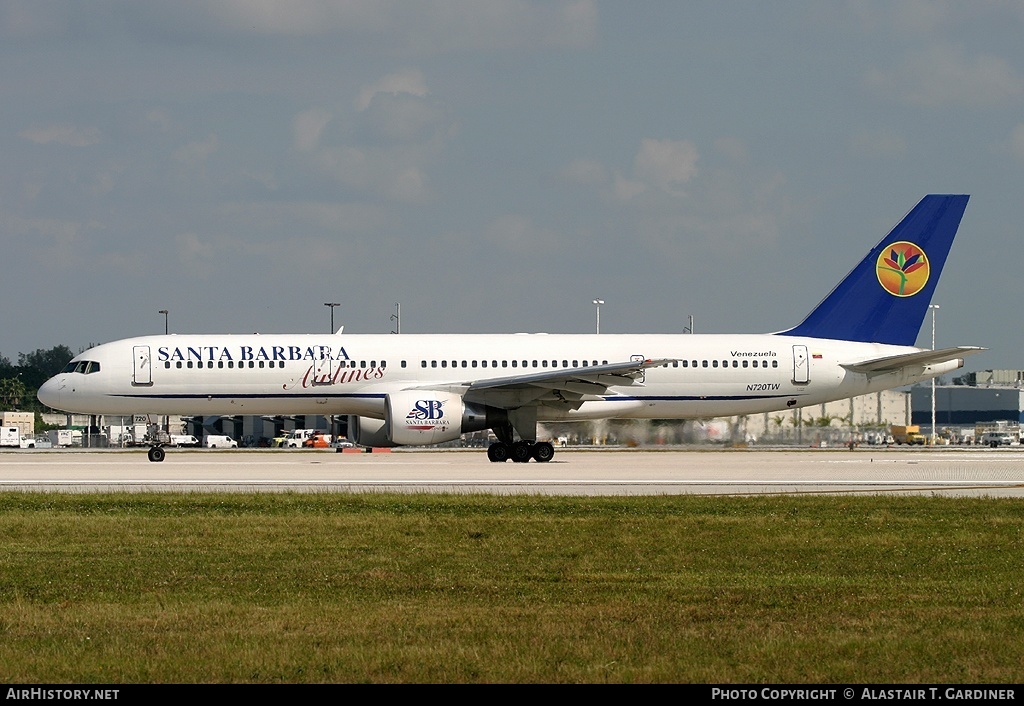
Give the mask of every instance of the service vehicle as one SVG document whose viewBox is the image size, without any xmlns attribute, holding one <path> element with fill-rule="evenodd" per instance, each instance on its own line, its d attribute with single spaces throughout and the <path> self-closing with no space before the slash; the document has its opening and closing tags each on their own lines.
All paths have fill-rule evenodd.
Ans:
<svg viewBox="0 0 1024 706">
<path fill-rule="evenodd" d="M 208 435 L 204 437 L 203 446 L 206 448 L 238 448 L 238 442 L 227 435 Z"/>
<path fill-rule="evenodd" d="M 312 436 L 303 442 L 303 448 L 329 448 L 331 445 L 332 436 L 329 434 L 317 433 Z"/>
<path fill-rule="evenodd" d="M 199 441 L 194 435 L 175 435 L 171 434 L 169 438 L 169 445 L 179 447 L 197 447 L 201 445 Z"/>
<path fill-rule="evenodd" d="M 15 426 L 7 426 L 3 427 L 0 427 L 0 447 L 20 447 L 21 443 L 21 436 L 19 428 Z"/>
<path fill-rule="evenodd" d="M 288 433 L 285 437 L 283 444 L 283 448 L 303 448 L 304 442 L 314 436 L 318 430 L 310 429 L 295 429 Z"/>
<path fill-rule="evenodd" d="M 920 433 L 919 425 L 899 426 L 895 425 L 891 427 L 891 434 L 896 444 L 923 445 L 927 444 L 927 437 Z"/>
<path fill-rule="evenodd" d="M 983 434 L 982 439 L 982 444 L 994 448 L 1002 446 L 1009 446 L 1019 442 L 1019 439 L 1012 434 L 1006 431 L 988 431 Z"/>
</svg>

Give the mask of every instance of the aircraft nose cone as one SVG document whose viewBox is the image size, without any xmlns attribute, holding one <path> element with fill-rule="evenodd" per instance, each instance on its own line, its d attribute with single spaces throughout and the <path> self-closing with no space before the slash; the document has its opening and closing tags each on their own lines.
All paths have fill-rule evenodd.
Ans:
<svg viewBox="0 0 1024 706">
<path fill-rule="evenodd" d="M 57 378 L 55 377 L 46 381 L 39 389 L 37 393 L 37 397 L 42 404 L 48 407 L 54 408 L 58 408 L 60 397 L 59 393 L 61 385 Z"/>
</svg>

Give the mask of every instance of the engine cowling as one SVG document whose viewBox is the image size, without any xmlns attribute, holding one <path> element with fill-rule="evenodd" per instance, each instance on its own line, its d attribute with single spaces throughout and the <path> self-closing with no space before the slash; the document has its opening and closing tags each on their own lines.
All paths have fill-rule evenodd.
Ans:
<svg viewBox="0 0 1024 706">
<path fill-rule="evenodd" d="M 348 428 L 347 437 L 357 445 L 376 448 L 397 446 L 389 440 L 386 433 L 384 420 L 361 416 L 349 415 L 347 420 Z"/>
<path fill-rule="evenodd" d="M 457 439 L 464 433 L 491 429 L 494 424 L 507 419 L 504 410 L 465 402 L 461 395 L 453 393 L 411 390 L 390 394 L 386 397 L 384 427 L 388 440 L 395 445 L 430 445 Z"/>
</svg>

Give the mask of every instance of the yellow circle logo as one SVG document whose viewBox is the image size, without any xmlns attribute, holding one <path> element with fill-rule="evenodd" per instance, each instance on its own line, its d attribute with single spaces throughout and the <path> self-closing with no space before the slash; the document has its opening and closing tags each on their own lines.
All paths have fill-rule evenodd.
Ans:
<svg viewBox="0 0 1024 706">
<path fill-rule="evenodd" d="M 924 251 L 913 243 L 902 241 L 891 244 L 883 249 L 876 262 L 876 269 L 878 280 L 884 289 L 896 296 L 907 297 L 915 295 L 925 287 L 930 275 L 930 265 Z"/>
</svg>

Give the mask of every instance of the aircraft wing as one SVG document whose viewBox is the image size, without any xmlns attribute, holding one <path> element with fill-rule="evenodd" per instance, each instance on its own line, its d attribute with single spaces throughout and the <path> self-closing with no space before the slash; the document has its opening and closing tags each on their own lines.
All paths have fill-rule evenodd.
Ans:
<svg viewBox="0 0 1024 706">
<path fill-rule="evenodd" d="M 676 359 L 645 359 L 583 367 L 552 369 L 534 373 L 528 373 L 484 380 L 457 382 L 444 385 L 425 385 L 407 389 L 421 389 L 442 390 L 462 394 L 467 401 L 478 402 L 498 407 L 511 408 L 533 403 L 555 402 L 577 406 L 585 401 L 601 399 L 611 386 L 635 386 L 643 384 L 644 370 L 665 365 Z"/>
<path fill-rule="evenodd" d="M 962 346 L 935 350 L 926 350 L 849 363 L 842 363 L 842 367 L 853 372 L 870 374 L 890 372 L 909 366 L 920 366 L 940 363 L 964 357 L 987 349 L 979 347 Z"/>
</svg>

